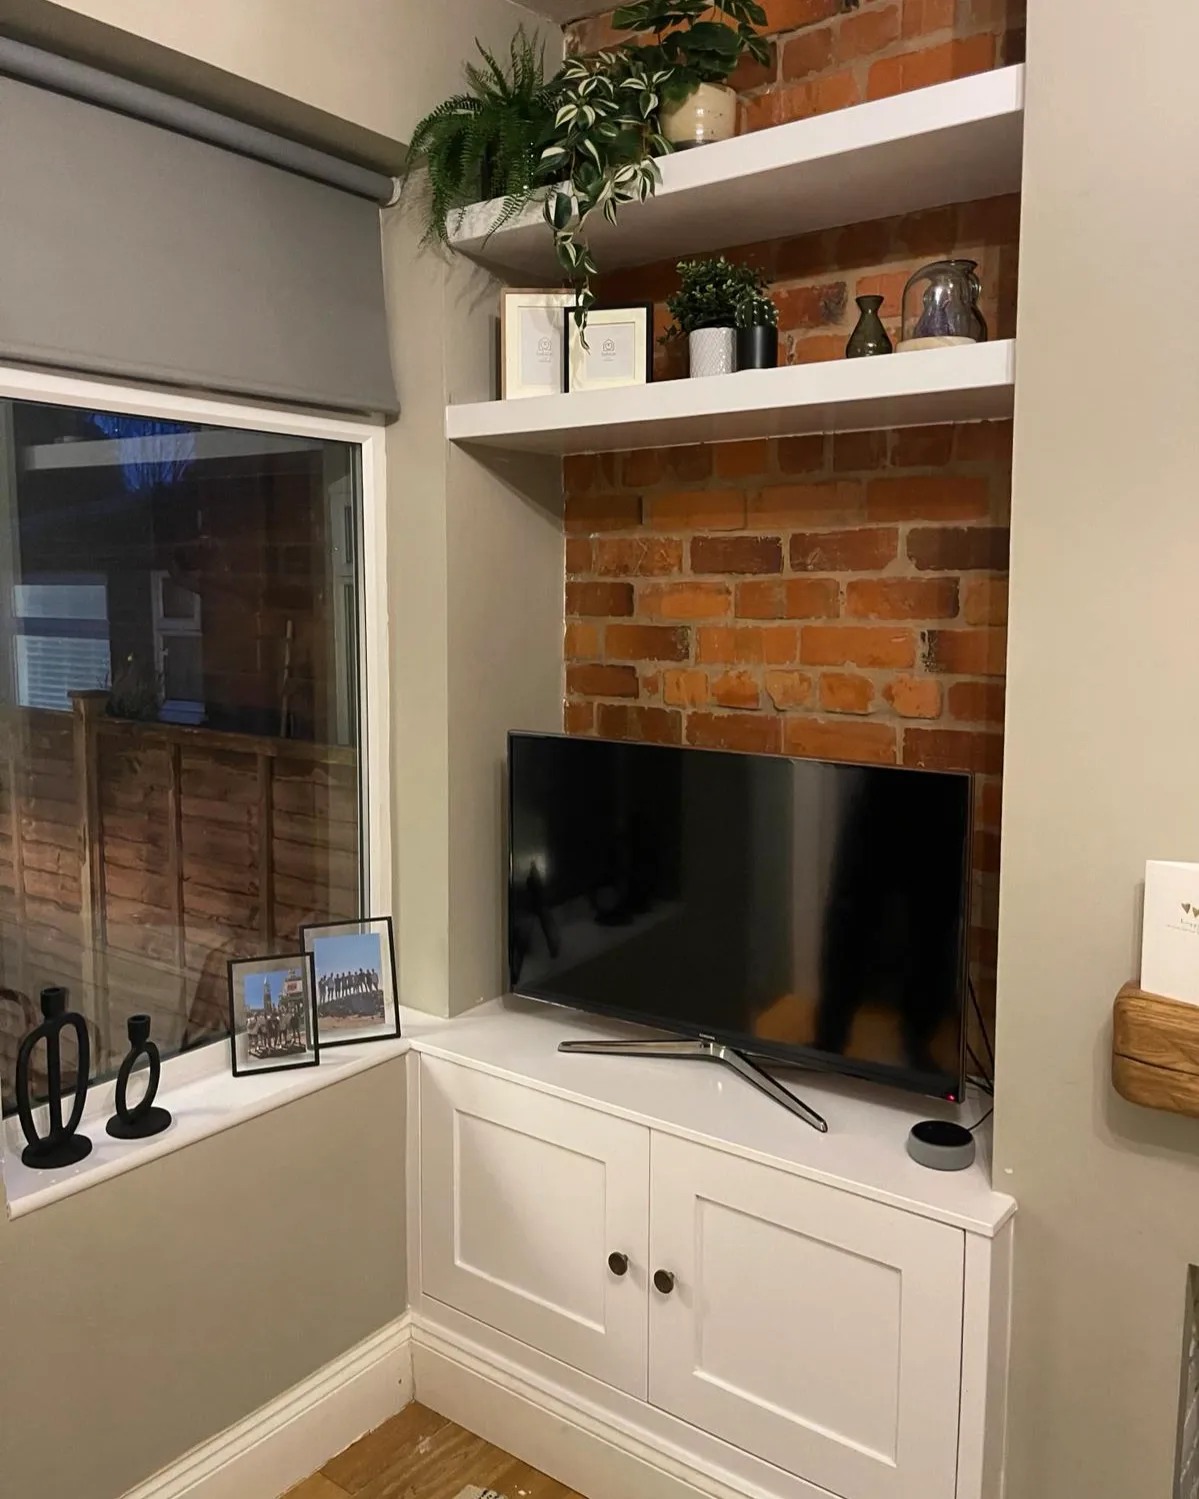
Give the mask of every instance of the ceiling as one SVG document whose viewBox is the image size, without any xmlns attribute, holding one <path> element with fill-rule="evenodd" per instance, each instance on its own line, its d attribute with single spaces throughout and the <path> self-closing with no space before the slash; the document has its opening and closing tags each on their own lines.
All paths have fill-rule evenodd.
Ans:
<svg viewBox="0 0 1199 1499">
<path fill-rule="evenodd" d="M 584 17 L 603 13 L 614 8 L 614 0 L 517 0 L 526 8 L 562 24 Z"/>
</svg>

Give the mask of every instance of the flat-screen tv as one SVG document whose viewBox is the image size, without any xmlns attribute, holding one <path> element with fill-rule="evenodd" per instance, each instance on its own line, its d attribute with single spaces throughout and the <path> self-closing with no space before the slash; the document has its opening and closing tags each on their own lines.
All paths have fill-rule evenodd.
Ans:
<svg viewBox="0 0 1199 1499">
<path fill-rule="evenodd" d="M 509 975 L 512 992 L 727 1045 L 750 1055 L 834 1070 L 958 1101 L 963 1093 L 972 779 L 966 775 L 518 732 L 509 739 Z"/>
</svg>

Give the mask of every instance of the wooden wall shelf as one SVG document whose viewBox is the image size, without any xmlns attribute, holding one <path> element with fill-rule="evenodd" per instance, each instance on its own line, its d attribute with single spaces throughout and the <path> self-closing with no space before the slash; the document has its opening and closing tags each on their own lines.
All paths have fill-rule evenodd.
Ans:
<svg viewBox="0 0 1199 1499">
<path fill-rule="evenodd" d="M 1116 1091 L 1128 1101 L 1147 1107 L 1199 1118 L 1199 1007 L 1146 992 L 1130 983 L 1120 991 L 1114 1006 L 1112 1080 Z"/>
</svg>

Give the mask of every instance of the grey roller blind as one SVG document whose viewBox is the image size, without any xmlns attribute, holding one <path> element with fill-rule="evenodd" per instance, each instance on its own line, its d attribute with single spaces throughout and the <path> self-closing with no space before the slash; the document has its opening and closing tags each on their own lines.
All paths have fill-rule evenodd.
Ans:
<svg viewBox="0 0 1199 1499">
<path fill-rule="evenodd" d="M 166 383 L 241 396 L 390 416 L 398 407 L 388 348 L 378 206 L 368 200 L 154 125 L 20 81 L 0 76 L 0 359 L 151 383 Z"/>
</svg>

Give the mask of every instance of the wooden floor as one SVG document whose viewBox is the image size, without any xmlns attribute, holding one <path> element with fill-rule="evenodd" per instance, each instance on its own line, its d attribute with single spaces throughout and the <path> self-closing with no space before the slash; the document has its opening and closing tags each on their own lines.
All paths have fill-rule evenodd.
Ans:
<svg viewBox="0 0 1199 1499">
<path fill-rule="evenodd" d="M 286 1499 L 432 1499 L 455 1499 L 467 1486 L 496 1490 L 507 1499 L 582 1499 L 575 1492 L 415 1402 L 326 1464 L 321 1471 L 290 1491 Z"/>
</svg>

